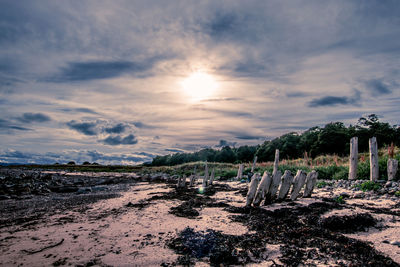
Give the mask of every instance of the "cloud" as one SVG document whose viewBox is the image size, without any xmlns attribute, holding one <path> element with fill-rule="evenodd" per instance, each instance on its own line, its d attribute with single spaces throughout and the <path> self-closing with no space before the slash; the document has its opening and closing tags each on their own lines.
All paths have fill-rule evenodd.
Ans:
<svg viewBox="0 0 400 267">
<path fill-rule="evenodd" d="M 8 120 L 0 119 L 0 131 L 5 131 L 10 133 L 11 134 L 13 130 L 25 131 L 29 131 L 33 130 L 25 127 L 24 127 L 16 125 Z"/>
<path fill-rule="evenodd" d="M 286 97 L 291 98 L 296 98 L 305 97 L 309 96 L 309 94 L 304 92 L 298 91 L 293 91 L 295 92 L 290 92 L 286 93 Z"/>
<path fill-rule="evenodd" d="M 60 68 L 60 73 L 49 79 L 49 81 L 58 82 L 64 82 L 87 81 L 99 79 L 105 79 L 117 77 L 127 72 L 132 73 L 141 73 L 151 69 L 155 63 L 155 59 L 149 59 L 144 62 L 116 61 L 99 61 L 77 62 L 71 62 L 66 65 L 68 66 Z"/>
<path fill-rule="evenodd" d="M 179 149 L 175 149 L 167 148 L 169 149 L 164 149 L 164 151 L 169 152 L 177 153 L 181 153 L 185 151 Z"/>
<path fill-rule="evenodd" d="M 61 110 L 65 112 L 72 112 L 85 113 L 94 114 L 98 114 L 97 112 L 89 108 L 62 108 Z"/>
<path fill-rule="evenodd" d="M 383 79 L 372 79 L 365 82 L 365 85 L 368 91 L 374 96 L 376 96 L 388 94 L 392 93 L 390 86 L 383 82 Z"/>
<path fill-rule="evenodd" d="M 235 138 L 243 140 L 260 140 L 265 139 L 265 136 L 261 136 L 249 135 L 238 135 L 240 136 L 235 136 Z"/>
<path fill-rule="evenodd" d="M 155 128 L 155 126 L 149 125 L 145 123 L 138 121 L 134 122 L 131 123 L 137 128 L 143 128 L 150 129 Z"/>
<path fill-rule="evenodd" d="M 108 127 L 104 129 L 105 132 L 110 133 L 120 134 L 120 133 L 124 132 L 127 126 L 121 123 L 118 124 L 112 127 Z"/>
<path fill-rule="evenodd" d="M 118 136 L 109 136 L 106 138 L 100 141 L 105 144 L 108 145 L 116 146 L 117 145 L 133 145 L 137 143 L 139 143 L 138 142 L 134 135 L 132 134 L 129 135 L 124 137 Z"/>
<path fill-rule="evenodd" d="M 93 162 L 97 162 L 101 164 L 114 164 L 131 165 L 150 161 L 156 155 L 139 153 L 128 154 L 124 153 L 105 153 L 95 150 L 66 150 L 60 153 L 48 152 L 43 154 L 26 152 L 8 149 L 6 150 L 0 151 L 0 163 L 34 164 L 44 164 L 65 163 L 72 161 L 81 164 L 86 161 Z"/>
<path fill-rule="evenodd" d="M 341 97 L 333 96 L 327 96 L 319 98 L 318 98 L 311 100 L 308 104 L 309 107 L 331 106 L 335 106 L 341 104 L 341 105 L 345 105 L 354 104 L 354 100 L 351 98 L 345 96 Z"/>
<path fill-rule="evenodd" d="M 51 118 L 48 116 L 42 113 L 24 113 L 21 117 L 17 118 L 17 120 L 24 123 L 41 122 L 46 122 L 51 121 Z"/>
<path fill-rule="evenodd" d="M 230 146 L 234 146 L 238 143 L 236 142 L 229 142 L 225 140 L 220 140 L 218 145 L 215 146 L 217 147 L 221 147 Z"/>
<path fill-rule="evenodd" d="M 74 120 L 73 120 L 67 123 L 67 125 L 68 127 L 81 133 L 87 135 L 92 136 L 97 134 L 98 133 L 96 128 L 97 124 L 93 122 L 78 122 Z"/>
</svg>

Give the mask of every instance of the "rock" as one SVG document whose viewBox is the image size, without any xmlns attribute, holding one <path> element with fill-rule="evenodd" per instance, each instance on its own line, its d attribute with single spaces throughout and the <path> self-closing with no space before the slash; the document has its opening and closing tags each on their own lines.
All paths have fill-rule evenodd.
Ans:
<svg viewBox="0 0 400 267">
<path fill-rule="evenodd" d="M 400 248 L 400 241 L 394 240 L 389 243 L 392 245 L 399 246 Z"/>
<path fill-rule="evenodd" d="M 359 193 L 355 193 L 353 196 L 353 198 L 355 198 L 360 199 L 365 197 L 365 193 L 363 192 L 357 192 Z"/>
<path fill-rule="evenodd" d="M 350 195 L 348 193 L 344 192 L 340 193 L 340 196 L 343 198 L 350 198 Z"/>
<path fill-rule="evenodd" d="M 84 194 L 92 192 L 92 189 L 89 187 L 80 187 L 76 192 L 76 194 Z"/>
<path fill-rule="evenodd" d="M 392 182 L 388 181 L 385 185 L 386 188 L 392 187 Z"/>
</svg>

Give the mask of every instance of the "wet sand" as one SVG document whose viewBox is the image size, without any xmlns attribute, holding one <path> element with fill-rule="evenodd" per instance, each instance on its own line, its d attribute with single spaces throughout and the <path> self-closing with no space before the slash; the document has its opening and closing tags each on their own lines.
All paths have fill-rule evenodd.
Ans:
<svg viewBox="0 0 400 267">
<path fill-rule="evenodd" d="M 312 198 L 300 199 L 293 202 L 286 201 L 256 208 L 244 208 L 246 184 L 237 182 L 218 182 L 202 195 L 195 189 L 177 190 L 173 184 L 161 183 L 136 182 L 122 185 L 107 185 L 107 190 L 100 192 L 90 192 L 86 194 L 66 193 L 53 193 L 43 196 L 34 196 L 28 199 L 10 199 L 0 201 L 2 222 L 0 230 L 0 264 L 5 266 L 169 266 L 189 264 L 203 266 L 224 264 L 258 266 L 311 264 L 330 266 L 366 265 L 385 266 L 400 266 L 400 245 L 394 242 L 400 240 L 400 200 L 389 196 L 380 196 L 377 200 L 352 198 L 354 192 L 340 188 L 331 190 L 316 188 Z M 345 229 L 334 229 L 324 228 L 324 220 L 329 217 L 338 220 L 361 214 L 370 214 L 373 226 L 360 224 L 355 231 L 351 226 Z M 334 201 L 335 196 L 344 192 L 351 196 L 340 203 Z"/>
</svg>

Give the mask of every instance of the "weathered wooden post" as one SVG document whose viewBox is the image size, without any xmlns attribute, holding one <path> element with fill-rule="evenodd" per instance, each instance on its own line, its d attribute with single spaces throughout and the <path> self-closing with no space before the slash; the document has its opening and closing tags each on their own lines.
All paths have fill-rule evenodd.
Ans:
<svg viewBox="0 0 400 267">
<path fill-rule="evenodd" d="M 379 174 L 378 155 L 378 149 L 376 137 L 373 137 L 369 139 L 370 160 L 370 179 L 371 181 L 375 181 L 379 178 Z"/>
<path fill-rule="evenodd" d="M 278 200 L 282 200 L 285 199 L 288 193 L 293 181 L 293 176 L 289 170 L 286 170 L 283 175 L 281 181 L 281 186 L 278 195 Z"/>
<path fill-rule="evenodd" d="M 254 159 L 251 170 L 251 173 L 255 173 L 254 172 L 256 166 L 257 160 L 257 156 L 255 156 Z"/>
<path fill-rule="evenodd" d="M 195 175 L 192 174 L 189 178 L 190 183 L 189 184 L 190 187 L 193 187 L 195 182 Z"/>
<path fill-rule="evenodd" d="M 251 179 L 251 180 L 248 191 L 246 199 L 246 206 L 250 206 L 252 204 L 257 188 L 259 181 L 259 175 L 257 172 L 256 175 L 255 173 Z"/>
<path fill-rule="evenodd" d="M 273 174 L 276 173 L 277 169 L 278 171 L 279 159 L 279 149 L 276 149 L 275 152 L 275 156 L 273 168 Z"/>
<path fill-rule="evenodd" d="M 207 187 L 207 185 L 209 177 L 208 169 L 207 160 L 205 163 L 205 172 L 202 184 L 203 188 Z"/>
<path fill-rule="evenodd" d="M 240 180 L 242 179 L 243 175 L 243 164 L 240 164 L 238 169 L 237 178 L 236 176 L 237 180 L 241 181 Z"/>
<path fill-rule="evenodd" d="M 395 179 L 398 168 L 398 161 L 396 159 L 390 158 L 389 158 L 387 162 L 387 165 L 388 179 L 390 181 Z"/>
<path fill-rule="evenodd" d="M 261 180 L 261 181 L 258 186 L 255 197 L 253 203 L 254 206 L 259 206 L 261 202 L 265 197 L 269 190 L 272 180 L 272 178 L 267 171 L 265 171 Z"/>
<path fill-rule="evenodd" d="M 265 199 L 264 205 L 270 203 L 275 197 L 279 186 L 281 181 L 282 173 L 278 170 L 274 175 L 273 173 L 271 184 L 269 189 L 266 194 Z"/>
<path fill-rule="evenodd" d="M 291 193 L 290 198 L 292 201 L 296 200 L 302 187 L 304 186 L 306 179 L 306 174 L 304 171 L 300 170 L 298 170 L 295 177 L 294 176 L 293 188 Z"/>
<path fill-rule="evenodd" d="M 358 137 L 352 137 L 350 141 L 350 148 L 349 167 L 349 175 L 348 179 L 351 180 L 355 180 L 357 177 L 358 156 Z"/>
<path fill-rule="evenodd" d="M 309 173 L 308 174 L 306 178 L 306 186 L 304 192 L 303 197 L 311 197 L 312 192 L 316 183 L 316 181 L 318 177 L 318 173 L 314 170 Z"/>
<path fill-rule="evenodd" d="M 184 176 L 178 178 L 177 186 L 178 188 L 182 188 L 186 187 L 186 175 L 182 175 Z"/>
<path fill-rule="evenodd" d="M 215 177 L 215 168 L 213 168 L 211 172 L 210 180 L 209 181 L 209 185 L 212 185 Z"/>
</svg>

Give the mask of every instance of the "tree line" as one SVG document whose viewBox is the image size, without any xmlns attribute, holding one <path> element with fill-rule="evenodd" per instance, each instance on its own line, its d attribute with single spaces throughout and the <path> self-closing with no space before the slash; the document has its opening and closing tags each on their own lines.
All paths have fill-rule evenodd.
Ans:
<svg viewBox="0 0 400 267">
<path fill-rule="evenodd" d="M 189 162 L 202 161 L 232 163 L 247 162 L 252 161 L 256 154 L 259 162 L 274 161 L 275 149 L 280 149 L 280 158 L 294 159 L 303 157 L 306 152 L 308 157 L 314 158 L 320 155 L 333 154 L 346 157 L 349 153 L 349 147 L 350 137 L 358 136 L 359 152 L 368 152 L 368 139 L 375 136 L 380 147 L 393 144 L 400 147 L 400 127 L 396 125 L 391 125 L 386 122 L 380 122 L 377 114 L 371 114 L 365 117 L 361 117 L 356 124 L 346 127 L 344 123 L 340 122 L 332 122 L 327 124 L 323 127 L 315 126 L 301 133 L 293 132 L 288 133 L 274 139 L 255 146 L 243 146 L 237 147 L 225 146 L 220 149 L 206 148 L 193 153 L 177 153 L 170 155 L 158 156 L 153 159 L 151 165 L 156 166 L 171 166 Z"/>
</svg>

